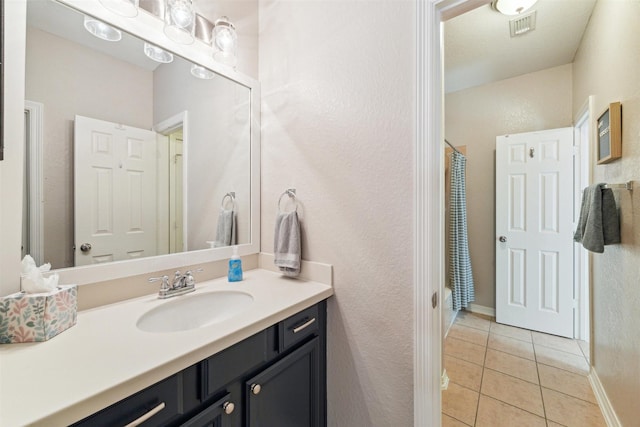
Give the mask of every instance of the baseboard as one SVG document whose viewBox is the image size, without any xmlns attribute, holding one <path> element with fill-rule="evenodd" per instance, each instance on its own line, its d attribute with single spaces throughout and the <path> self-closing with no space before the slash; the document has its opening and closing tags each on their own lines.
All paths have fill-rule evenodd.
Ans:
<svg viewBox="0 0 640 427">
<path fill-rule="evenodd" d="M 468 311 L 492 317 L 495 317 L 495 308 L 488 307 L 476 304 L 469 304 L 469 306 L 465 309 Z"/>
<path fill-rule="evenodd" d="M 592 367 L 588 378 L 605 420 L 608 427 L 623 427 L 615 412 L 609 400 L 602 384 L 594 368 Z"/>
</svg>

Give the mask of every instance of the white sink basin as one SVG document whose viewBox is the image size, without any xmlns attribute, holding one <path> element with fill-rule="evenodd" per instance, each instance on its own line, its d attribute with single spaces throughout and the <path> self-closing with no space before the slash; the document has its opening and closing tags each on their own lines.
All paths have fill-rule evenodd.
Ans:
<svg viewBox="0 0 640 427">
<path fill-rule="evenodd" d="M 144 313 L 138 320 L 136 325 L 140 330 L 148 332 L 161 333 L 184 331 L 208 326 L 227 319 L 245 310 L 253 301 L 253 297 L 248 293 L 237 291 L 212 291 L 203 293 L 195 293 L 185 296 L 178 296 Z"/>
</svg>

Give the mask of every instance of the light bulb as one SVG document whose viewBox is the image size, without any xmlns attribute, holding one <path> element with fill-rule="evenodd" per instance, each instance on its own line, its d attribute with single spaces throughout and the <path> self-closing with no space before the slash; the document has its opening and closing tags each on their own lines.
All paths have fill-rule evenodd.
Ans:
<svg viewBox="0 0 640 427">
<path fill-rule="evenodd" d="M 174 24 L 181 28 L 185 28 L 189 26 L 193 23 L 193 12 L 191 6 L 185 2 L 180 1 L 175 3 L 171 8 L 171 16 Z"/>
<path fill-rule="evenodd" d="M 117 41 L 121 40 L 122 36 L 121 31 L 112 27 L 101 21 L 91 17 L 85 15 L 84 20 L 84 26 L 86 30 L 96 37 L 106 41 Z"/>
<path fill-rule="evenodd" d="M 170 39 L 178 43 L 185 44 L 191 44 L 194 40 L 193 34 L 195 18 L 195 14 L 191 0 L 169 0 L 166 5 L 164 32 Z"/>
</svg>

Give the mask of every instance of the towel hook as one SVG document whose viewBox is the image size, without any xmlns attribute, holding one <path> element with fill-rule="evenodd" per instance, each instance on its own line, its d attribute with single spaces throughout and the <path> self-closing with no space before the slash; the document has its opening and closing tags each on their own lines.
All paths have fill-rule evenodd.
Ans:
<svg viewBox="0 0 640 427">
<path fill-rule="evenodd" d="M 290 188 L 286 190 L 280 195 L 280 196 L 278 200 L 278 211 L 282 211 L 281 210 L 280 208 L 282 199 L 285 195 L 289 196 L 289 198 L 293 200 L 295 204 L 295 209 L 297 213 L 297 210 L 298 206 L 296 194 L 296 189 L 294 188 Z"/>
<path fill-rule="evenodd" d="M 229 198 L 232 204 L 233 209 L 235 209 L 235 197 L 236 193 L 234 192 L 229 192 L 224 195 L 224 196 L 221 203 L 221 208 L 223 208 L 224 210 L 225 201 L 228 197 Z"/>
</svg>

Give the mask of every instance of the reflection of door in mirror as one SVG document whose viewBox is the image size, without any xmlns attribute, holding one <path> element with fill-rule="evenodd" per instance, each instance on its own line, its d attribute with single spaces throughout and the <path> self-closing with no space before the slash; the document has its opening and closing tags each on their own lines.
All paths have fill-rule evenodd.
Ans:
<svg viewBox="0 0 640 427">
<path fill-rule="evenodd" d="M 156 134 L 152 131 L 79 116 L 75 116 L 74 155 L 75 259 L 75 266 L 131 259 L 155 255 L 157 238 L 156 233 L 157 197 L 156 180 Z"/>
</svg>

